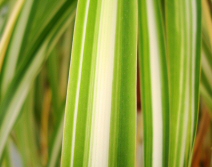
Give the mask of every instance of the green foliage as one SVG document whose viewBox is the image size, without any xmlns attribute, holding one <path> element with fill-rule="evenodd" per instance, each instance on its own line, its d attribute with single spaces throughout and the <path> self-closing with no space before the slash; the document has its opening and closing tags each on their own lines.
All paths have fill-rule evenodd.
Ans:
<svg viewBox="0 0 212 167">
<path fill-rule="evenodd" d="M 0 167 L 14 167 L 13 156 L 14 148 L 18 150 L 23 166 L 28 167 L 46 166 L 51 167 L 86 166 L 97 167 L 136 166 L 136 129 L 143 131 L 144 137 L 144 163 L 144 167 L 188 167 L 192 165 L 192 158 L 198 124 L 199 110 L 199 105 L 203 103 L 212 111 L 212 32 L 211 1 L 187 0 L 102 0 L 83 0 L 76 1 L 58 0 L 0 0 Z M 137 113 L 136 104 L 138 99 L 136 92 L 137 87 L 136 83 L 140 83 L 142 99 L 141 99 L 144 129 L 140 129 L 136 123 Z"/>
</svg>

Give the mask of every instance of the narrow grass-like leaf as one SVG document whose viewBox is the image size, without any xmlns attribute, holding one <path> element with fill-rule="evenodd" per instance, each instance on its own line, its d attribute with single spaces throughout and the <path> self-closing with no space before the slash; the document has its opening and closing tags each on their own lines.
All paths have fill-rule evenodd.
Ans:
<svg viewBox="0 0 212 167">
<path fill-rule="evenodd" d="M 104 1 L 87 0 L 85 1 L 78 1 L 78 7 L 76 19 L 69 79 L 66 106 L 62 158 L 62 167 L 71 166 L 90 166 L 94 167 L 121 166 L 135 166 L 135 146 L 136 124 L 135 120 L 136 112 L 136 27 L 136 1 L 102 0 Z"/>
<path fill-rule="evenodd" d="M 59 38 L 64 32 L 70 24 L 74 17 L 75 4 L 68 1 L 62 5 L 58 11 L 58 13 L 56 12 L 50 21 L 51 24 L 47 25 L 41 33 L 39 37 L 36 37 L 37 41 L 35 39 L 35 45 L 32 46 L 31 50 L 29 50 L 23 60 L 19 66 L 13 79 L 7 90 L 3 99 L 2 100 L 0 108 L 0 128 L 1 126 L 0 133 L 0 158 L 2 153 L 6 140 L 13 125 L 16 119 L 20 112 L 20 110 L 28 92 L 31 85 L 33 81 L 37 75 L 43 63 L 52 50 Z M 42 33 L 45 33 L 48 32 L 44 37 Z M 60 16 L 58 19 L 58 15 Z"/>
<path fill-rule="evenodd" d="M 169 132 L 169 126 L 168 122 L 169 116 L 169 108 L 168 85 L 168 77 L 166 60 L 165 41 L 164 30 L 162 20 L 162 16 L 161 5 L 159 0 L 139 0 L 139 51 L 140 67 L 142 94 L 142 109 L 144 116 L 144 162 L 145 166 L 163 167 L 168 166 Z"/>
<path fill-rule="evenodd" d="M 7 40 L 11 39 L 7 50 L 5 50 L 5 57 L 3 69 L 0 77 L 1 79 L 1 97 L 3 98 L 5 93 L 8 88 L 8 86 L 13 78 L 16 68 L 18 58 L 24 33 L 27 26 L 27 22 L 29 19 L 29 15 L 33 4 L 33 0 L 28 0 L 24 5 L 23 10 L 22 10 L 16 25 L 13 32 L 12 37 Z M 4 53 L 0 55 L 3 56 Z"/>
<path fill-rule="evenodd" d="M 199 0 L 192 1 L 176 0 L 172 2 L 167 0 L 165 4 L 166 12 L 165 11 L 166 18 L 166 27 L 167 45 L 169 70 L 170 106 L 170 114 L 169 121 L 170 128 L 169 132 L 170 137 L 169 158 L 169 162 L 168 166 L 175 167 L 190 166 L 194 141 L 196 130 L 198 113 L 199 97 L 200 64 L 201 24 L 201 4 Z"/>
<path fill-rule="evenodd" d="M 24 4 L 24 0 L 18 0 L 15 5 L 14 8 L 13 12 L 12 12 L 9 20 L 5 29 L 5 31 L 2 38 L 0 42 L 0 71 L 1 73 L 3 63 L 5 56 L 9 43 L 11 36 L 17 20 L 22 8 Z"/>
</svg>

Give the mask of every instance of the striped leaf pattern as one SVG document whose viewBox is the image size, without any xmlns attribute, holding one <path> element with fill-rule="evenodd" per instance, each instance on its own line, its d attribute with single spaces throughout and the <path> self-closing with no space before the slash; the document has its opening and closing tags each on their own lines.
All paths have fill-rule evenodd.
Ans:
<svg viewBox="0 0 212 167">
<path fill-rule="evenodd" d="M 142 93 L 142 108 L 144 116 L 144 156 L 145 154 L 144 162 L 145 166 L 153 166 L 157 167 L 168 166 L 168 152 L 169 144 L 168 146 L 169 138 L 169 125 L 168 121 L 169 117 L 169 106 L 168 83 L 168 78 L 166 58 L 164 28 L 162 20 L 162 13 L 160 3 L 160 1 L 150 0 L 139 0 L 139 39 L 139 57 L 141 81 Z"/>
<path fill-rule="evenodd" d="M 188 167 L 192 165 L 192 157 L 198 123 L 199 91 L 202 96 L 203 101 L 212 111 L 212 33 L 211 0 L 69 0 L 53 0 L 49 1 L 35 0 L 0 0 L 0 166 L 7 167 L 12 166 L 11 153 L 11 145 L 15 144 L 20 152 L 24 167 L 31 166 L 66 167 L 128 167 L 139 166 L 136 162 L 136 103 L 137 83 L 141 84 L 142 120 L 139 124 L 143 123 L 143 133 L 144 139 L 144 167 Z M 142 81 L 136 82 L 137 76 Z"/>
<path fill-rule="evenodd" d="M 78 1 L 74 35 L 68 88 L 65 115 L 64 134 L 62 154 L 62 167 L 73 166 L 90 166 L 94 167 L 121 166 L 135 166 L 135 162 L 136 110 L 136 52 L 137 48 L 136 43 L 136 0 L 102 0 L 104 1 L 88 0 L 82 1 Z"/>
<path fill-rule="evenodd" d="M 167 45 L 169 73 L 170 106 L 170 118 L 169 122 L 170 128 L 169 166 L 177 167 L 178 166 L 191 166 L 192 153 L 194 142 L 194 138 L 196 131 L 197 120 L 198 116 L 199 94 L 200 66 L 200 59 L 201 37 L 201 5 L 200 1 L 175 1 L 172 3 L 166 0 L 166 25 Z"/>
<path fill-rule="evenodd" d="M 139 1 L 139 47 L 140 69 L 142 92 L 142 100 L 144 116 L 144 162 L 145 166 L 169 166 L 173 167 L 190 166 L 197 124 L 199 97 L 200 60 L 201 32 L 201 3 L 198 1 L 171 1 L 167 0 L 162 3 L 160 1 L 149 0 L 147 1 Z"/>
</svg>

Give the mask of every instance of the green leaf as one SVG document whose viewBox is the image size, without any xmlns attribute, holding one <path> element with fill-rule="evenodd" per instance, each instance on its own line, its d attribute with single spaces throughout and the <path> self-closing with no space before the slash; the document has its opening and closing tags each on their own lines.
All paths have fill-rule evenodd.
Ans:
<svg viewBox="0 0 212 167">
<path fill-rule="evenodd" d="M 12 79 L 13 79 L 16 68 L 16 66 L 19 54 L 21 47 L 21 45 L 24 35 L 27 25 L 27 21 L 29 20 L 29 16 L 31 9 L 33 5 L 33 0 L 28 0 L 24 5 L 23 9 L 19 17 L 12 33 L 12 34 L 11 38 L 8 38 L 9 44 L 7 50 L 5 50 L 5 58 L 3 67 L 1 75 L 1 96 L 3 99 L 6 90 L 8 89 L 8 86 Z M 4 57 L 4 53 L 0 53 L 2 57 L 3 55 Z M 3 43 L 4 44 L 5 44 L 4 40 Z"/>
<path fill-rule="evenodd" d="M 212 111 L 212 82 L 211 78 L 212 68 L 212 33 L 211 29 L 212 25 L 211 11 L 208 4 L 209 4 L 209 2 L 205 0 L 202 1 L 203 7 L 203 16 L 202 37 L 203 40 L 202 45 L 202 57 L 201 61 L 202 65 L 201 86 L 200 84 L 201 95 L 202 95 L 205 102 L 211 111 Z"/>
<path fill-rule="evenodd" d="M 3 99 L 1 99 L 0 114 L 0 128 L 1 126 L 0 133 L 0 158 L 5 145 L 5 143 L 7 138 L 20 112 L 20 110 L 23 104 L 29 90 L 40 69 L 42 65 L 45 61 L 60 37 L 71 23 L 74 17 L 75 9 L 75 4 L 71 1 L 66 1 L 60 6 L 56 8 L 57 10 L 52 13 L 48 13 L 47 16 L 49 16 L 49 21 L 45 24 L 46 26 L 41 29 L 43 31 L 37 31 L 40 33 L 35 36 L 32 44 L 31 42 L 28 49 L 24 52 L 23 50 L 25 56 L 21 59 L 18 65 L 16 72 L 12 80 L 7 89 Z M 34 6 L 32 13 L 38 11 L 36 10 L 40 10 Z"/>
<path fill-rule="evenodd" d="M 142 101 L 142 109 L 144 116 L 144 164 L 149 167 L 153 166 L 162 167 L 168 166 L 169 134 L 169 106 L 168 83 L 168 78 L 166 58 L 165 41 L 164 33 L 164 29 L 162 21 L 162 14 L 160 1 L 148 0 L 139 0 L 138 3 L 139 10 L 138 14 L 139 24 L 139 56 L 141 85 Z"/>
<path fill-rule="evenodd" d="M 169 120 L 170 128 L 170 133 L 169 161 L 169 166 L 174 167 L 187 166 L 191 166 L 191 161 L 194 142 L 196 131 L 198 114 L 199 98 L 200 63 L 201 34 L 201 4 L 199 0 L 191 1 L 177 0 L 173 2 L 167 0 L 165 6 L 166 4 L 166 27 L 167 45 L 169 70 L 169 80 L 170 102 L 170 116 Z"/>
<path fill-rule="evenodd" d="M 2 67 L 5 56 L 10 40 L 11 36 L 12 36 L 13 30 L 14 28 L 19 15 L 24 4 L 24 0 L 21 0 L 17 1 L 14 7 L 13 11 L 10 16 L 10 19 L 8 21 L 2 37 L 1 39 L 0 48 L 0 72 L 2 71 Z M 25 17 L 27 17 L 26 15 Z"/>
<path fill-rule="evenodd" d="M 71 62 L 65 114 L 64 133 L 62 155 L 62 167 L 71 166 L 106 166 L 135 166 L 135 147 L 136 125 L 136 34 L 136 0 L 128 1 L 129 0 L 120 1 L 103 1 L 87 0 L 78 2 L 78 6 L 75 27 Z"/>
</svg>

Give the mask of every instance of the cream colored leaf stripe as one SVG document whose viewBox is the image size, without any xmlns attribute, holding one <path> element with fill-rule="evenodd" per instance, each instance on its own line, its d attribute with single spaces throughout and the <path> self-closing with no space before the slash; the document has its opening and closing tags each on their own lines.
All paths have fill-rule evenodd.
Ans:
<svg viewBox="0 0 212 167">
<path fill-rule="evenodd" d="M 169 107 L 168 84 L 168 77 L 166 59 L 166 57 L 164 31 L 162 19 L 162 13 L 160 3 L 160 1 L 148 0 L 138 0 L 139 10 L 139 59 L 141 80 L 142 106 L 142 111 L 144 115 L 144 166 L 164 167 L 168 165 L 168 149 L 169 133 L 168 129 Z"/>
<path fill-rule="evenodd" d="M 66 106 L 63 143 L 62 155 L 62 159 L 61 163 L 63 167 L 70 166 L 88 166 L 97 167 L 118 166 L 135 166 L 135 141 L 136 93 L 136 9 L 136 1 L 105 0 L 101 1 L 89 0 L 83 1 L 79 0 L 78 5 L 74 35 L 73 46 L 70 69 Z"/>
</svg>

